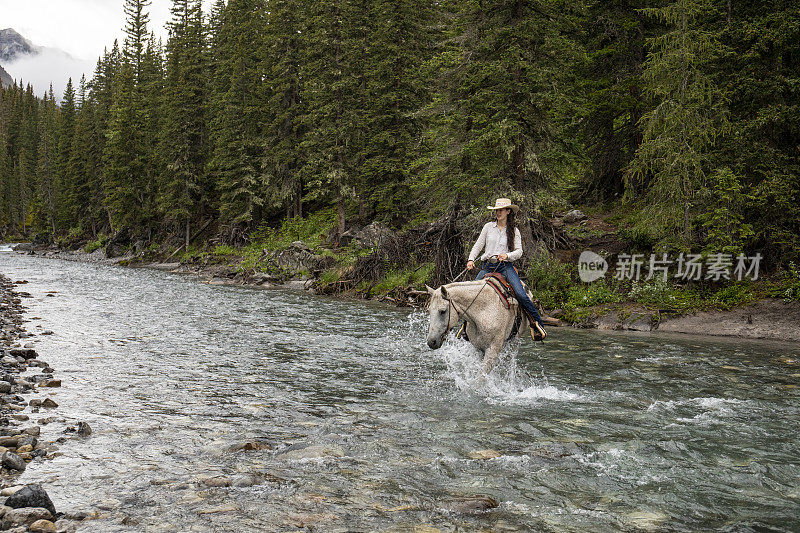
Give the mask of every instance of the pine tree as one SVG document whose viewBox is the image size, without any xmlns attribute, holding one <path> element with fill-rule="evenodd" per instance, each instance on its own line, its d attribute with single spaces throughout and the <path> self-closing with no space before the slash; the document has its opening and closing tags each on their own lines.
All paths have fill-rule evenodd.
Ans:
<svg viewBox="0 0 800 533">
<path fill-rule="evenodd" d="M 363 114 L 363 102 L 366 97 L 363 55 L 364 54 L 368 14 L 362 2 L 347 0 L 326 0 L 312 3 L 308 8 L 305 48 L 303 67 L 305 109 L 303 116 L 304 139 L 301 146 L 304 156 L 301 179 L 306 183 L 306 200 L 313 202 L 335 202 L 337 209 L 337 241 L 345 230 L 347 207 L 358 200 L 358 193 L 366 190 L 358 163 L 364 147 L 361 133 L 361 118 Z"/>
<path fill-rule="evenodd" d="M 38 176 L 36 205 L 40 206 L 35 224 L 36 230 L 42 233 L 49 231 L 53 236 L 56 232 L 56 199 L 55 190 L 57 179 L 57 166 L 59 141 L 58 130 L 58 114 L 52 84 L 45 96 L 41 109 L 39 120 L 39 141 L 37 167 L 37 176 Z"/>
<path fill-rule="evenodd" d="M 433 152 L 426 180 L 440 205 L 455 194 L 486 201 L 502 192 L 521 201 L 528 197 L 526 208 L 529 216 L 535 214 L 534 194 L 546 187 L 555 175 L 556 125 L 557 114 L 567 114 L 566 86 L 576 47 L 566 34 L 570 4 L 563 2 L 518 1 L 497 0 L 488 2 L 460 1 L 451 3 L 448 7 L 454 22 L 448 30 L 448 41 L 436 59 L 437 75 L 441 82 L 434 100 L 438 116 L 428 142 Z"/>
<path fill-rule="evenodd" d="M 69 190 L 70 219 L 75 226 L 91 232 L 92 237 L 97 237 L 97 224 L 96 215 L 99 211 L 98 200 L 93 193 L 100 178 L 100 152 L 98 151 L 99 135 L 95 113 L 96 104 L 90 99 L 86 97 L 86 87 L 85 80 L 81 79 L 78 101 L 78 109 L 75 126 L 75 131 L 71 151 L 71 155 L 68 166 L 72 181 Z"/>
<path fill-rule="evenodd" d="M 134 80 L 137 84 L 141 78 L 144 55 L 148 40 L 148 31 L 147 26 L 149 22 L 149 13 L 145 10 L 150 4 L 150 0 L 125 0 L 124 7 L 124 11 L 126 18 L 126 23 L 124 29 L 126 37 L 124 44 L 124 57 L 132 66 L 134 74 Z"/>
<path fill-rule="evenodd" d="M 176 225 L 182 224 L 185 236 L 185 246 L 188 250 L 191 223 L 199 214 L 201 194 L 209 191 L 203 180 L 207 153 L 206 96 L 206 53 L 202 17 L 201 2 L 193 0 L 173 0 L 172 20 L 169 24 L 170 36 L 167 46 L 167 74 L 164 99 L 164 120 L 161 150 L 164 164 L 159 200 L 160 210 L 168 221 Z"/>
<path fill-rule="evenodd" d="M 57 209 L 57 227 L 63 229 L 70 229 L 73 221 L 70 216 L 77 209 L 73 204 L 74 200 L 71 196 L 71 190 L 76 178 L 71 172 L 70 161 L 75 132 L 76 108 L 75 93 L 71 77 L 68 81 L 60 106 L 59 121 L 59 140 L 56 167 L 56 180 L 54 190 L 55 202 Z"/>
<path fill-rule="evenodd" d="M 142 117 L 137 100 L 134 67 L 126 58 L 121 64 L 115 78 L 114 95 L 114 102 L 111 108 L 104 153 L 105 176 L 104 183 L 104 190 L 111 229 L 116 232 L 125 228 L 134 229 L 143 218 L 141 190 L 141 178 L 144 172 L 144 162 L 141 152 Z"/>
<path fill-rule="evenodd" d="M 263 51 L 262 42 L 264 32 L 266 7 L 261 0 L 231 0 L 226 6 L 223 17 L 224 22 L 215 38 L 224 47 L 218 51 L 215 77 L 223 77 L 214 81 L 212 131 L 213 154 L 208 168 L 216 180 L 219 193 L 219 206 L 222 229 L 229 241 L 239 241 L 260 221 L 265 200 L 262 175 L 264 106 L 261 63 Z"/>
<path fill-rule="evenodd" d="M 639 121 L 645 110 L 641 74 L 646 54 L 645 37 L 654 33 L 654 24 L 640 9 L 651 3 L 645 0 L 634 2 L 625 0 L 594 3 L 589 10 L 584 39 L 587 50 L 587 61 L 581 72 L 580 84 L 588 99 L 582 115 L 580 133 L 586 147 L 588 163 L 585 173 L 578 185 L 577 197 L 583 200 L 607 201 L 620 197 L 624 192 L 624 174 L 641 140 Z"/>
<path fill-rule="evenodd" d="M 721 94 L 708 72 L 710 62 L 723 51 L 722 46 L 702 24 L 702 17 L 707 15 L 712 6 L 710 0 L 679 0 L 661 8 L 649 8 L 644 12 L 670 26 L 668 32 L 651 40 L 652 51 L 646 60 L 643 75 L 646 91 L 657 103 L 654 109 L 643 115 L 643 139 L 629 168 L 627 179 L 630 197 L 642 190 L 648 209 L 643 214 L 642 226 L 650 228 L 661 237 L 670 237 L 680 231 L 683 247 L 691 245 L 692 202 L 707 170 L 708 153 L 720 131 L 724 130 L 727 122 Z"/>
<path fill-rule="evenodd" d="M 263 165 L 267 184 L 278 193 L 277 202 L 286 208 L 286 217 L 302 216 L 303 183 L 301 177 L 302 156 L 300 150 L 303 134 L 302 120 L 305 103 L 302 96 L 302 69 L 305 28 L 303 26 L 304 2 L 296 0 L 274 0 L 270 4 L 266 36 L 266 55 L 265 62 L 267 83 L 267 96 L 265 157 Z"/>
<path fill-rule="evenodd" d="M 420 140 L 423 128 L 417 113 L 427 104 L 426 90 L 419 67 L 431 58 L 433 50 L 429 28 L 433 20 L 432 3 L 420 0 L 381 0 L 369 3 L 370 31 L 366 35 L 364 66 L 365 105 L 363 114 L 364 140 L 360 164 L 367 187 L 369 203 L 387 218 L 394 217 L 399 220 L 410 215 L 408 181 L 411 163 L 415 156 L 413 148 Z"/>
</svg>

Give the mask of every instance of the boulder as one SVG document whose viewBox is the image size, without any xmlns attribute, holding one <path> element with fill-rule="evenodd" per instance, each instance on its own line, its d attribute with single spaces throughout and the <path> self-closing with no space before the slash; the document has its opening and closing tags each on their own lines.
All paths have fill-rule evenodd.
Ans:
<svg viewBox="0 0 800 533">
<path fill-rule="evenodd" d="M 2 454 L 0 461 L 2 465 L 11 470 L 24 471 L 26 467 L 25 461 L 17 454 L 13 452 L 7 451 Z"/>
<path fill-rule="evenodd" d="M 88 423 L 82 421 L 77 423 L 77 435 L 84 437 L 91 435 L 92 431 Z"/>
<path fill-rule="evenodd" d="M 39 484 L 30 484 L 7 498 L 5 504 L 7 506 L 16 509 L 30 507 L 47 509 L 53 515 L 57 514 L 54 505 L 44 489 Z M 40 517 L 46 519 L 49 517 Z"/>
<path fill-rule="evenodd" d="M 377 222 L 372 222 L 372 223 L 360 230 L 352 234 L 352 239 L 355 243 L 368 248 L 374 248 L 385 242 L 394 235 L 392 231 Z"/>
<path fill-rule="evenodd" d="M 583 220 L 587 218 L 585 214 L 577 209 L 575 209 L 570 211 L 561 218 L 566 223 L 574 223 Z"/>
<path fill-rule="evenodd" d="M 4 519 L 5 522 L 15 526 L 18 525 L 28 525 L 34 523 L 39 520 L 48 520 L 54 517 L 48 509 L 40 507 L 25 507 L 23 508 L 15 508 L 5 514 Z"/>
<path fill-rule="evenodd" d="M 9 355 L 16 357 L 22 357 L 27 360 L 28 359 L 32 359 L 36 358 L 38 354 L 34 349 L 28 348 L 13 348 L 9 350 Z"/>
<path fill-rule="evenodd" d="M 56 532 L 57 529 L 54 523 L 49 520 L 45 519 L 37 520 L 29 525 L 29 531 L 33 533 L 43 533 Z"/>
</svg>

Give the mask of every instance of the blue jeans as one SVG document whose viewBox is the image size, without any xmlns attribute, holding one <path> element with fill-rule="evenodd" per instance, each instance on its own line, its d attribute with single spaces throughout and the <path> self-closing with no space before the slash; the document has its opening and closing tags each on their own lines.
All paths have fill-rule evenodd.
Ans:
<svg viewBox="0 0 800 533">
<path fill-rule="evenodd" d="M 477 275 L 476 280 L 480 280 L 484 278 L 487 273 L 494 272 L 502 274 L 514 290 L 515 295 L 518 301 L 528 313 L 531 316 L 541 325 L 542 320 L 537 310 L 525 291 L 516 269 L 513 264 L 507 261 L 503 261 L 493 264 L 485 261 L 482 269 Z"/>
</svg>

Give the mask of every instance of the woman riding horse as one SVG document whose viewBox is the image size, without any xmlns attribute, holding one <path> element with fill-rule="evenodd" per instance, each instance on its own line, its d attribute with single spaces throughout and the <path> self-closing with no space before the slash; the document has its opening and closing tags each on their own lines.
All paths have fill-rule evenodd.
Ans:
<svg viewBox="0 0 800 533">
<path fill-rule="evenodd" d="M 519 259 L 523 254 L 521 234 L 515 223 L 515 216 L 520 208 L 512 203 L 509 198 L 498 198 L 494 206 L 487 207 L 495 212 L 496 221 L 485 223 L 478 239 L 472 248 L 467 265 L 467 270 L 472 270 L 476 267 L 474 262 L 481 250 L 485 250 L 481 257 L 483 265 L 475 280 L 481 280 L 490 272 L 495 272 L 503 275 L 513 289 L 517 300 L 527 313 L 530 321 L 533 339 L 540 340 L 546 336 L 540 315 L 524 289 L 518 273 L 512 262 Z"/>
</svg>

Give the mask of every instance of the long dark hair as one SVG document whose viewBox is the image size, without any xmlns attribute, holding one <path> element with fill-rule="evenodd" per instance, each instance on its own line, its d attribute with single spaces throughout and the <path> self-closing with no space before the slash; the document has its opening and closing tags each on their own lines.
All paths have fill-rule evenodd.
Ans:
<svg viewBox="0 0 800 533">
<path fill-rule="evenodd" d="M 513 209 L 509 208 L 509 211 L 507 215 L 506 222 L 507 247 L 509 252 L 514 251 L 514 244 L 516 233 L 516 228 L 515 213 Z"/>
</svg>

